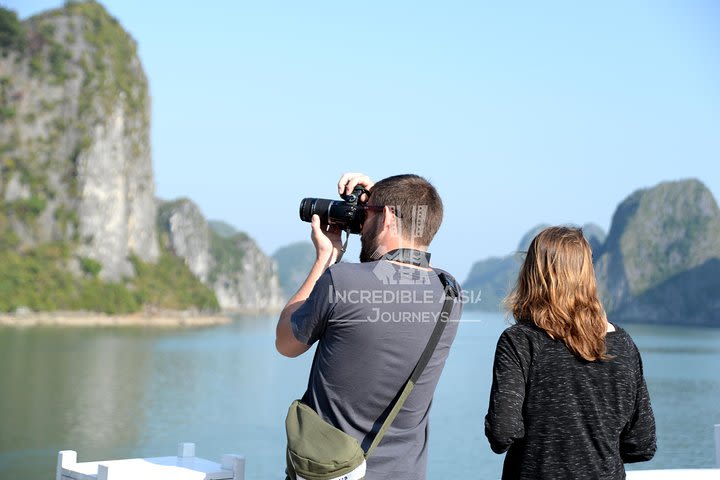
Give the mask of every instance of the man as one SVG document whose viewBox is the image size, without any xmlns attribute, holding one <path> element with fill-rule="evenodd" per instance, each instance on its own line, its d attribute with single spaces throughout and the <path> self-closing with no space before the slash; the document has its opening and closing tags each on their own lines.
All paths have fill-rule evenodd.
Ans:
<svg viewBox="0 0 720 480">
<path fill-rule="evenodd" d="M 338 263 L 342 254 L 340 231 L 334 227 L 322 227 L 316 214 L 312 219 L 312 240 L 316 249 L 316 260 L 305 282 L 282 311 L 277 327 L 276 349 L 282 354 L 293 358 L 305 352 L 317 341 L 318 345 L 303 402 L 310 406 L 327 422 L 357 439 L 366 452 L 389 411 L 389 407 L 405 384 L 426 345 L 441 311 L 445 294 L 437 273 L 429 265 L 428 246 L 441 224 L 443 212 L 442 202 L 435 188 L 425 179 L 416 175 L 400 175 L 387 178 L 375 184 L 364 174 L 349 173 L 342 176 L 338 185 L 339 194 L 350 193 L 359 184 L 370 192 L 360 200 L 366 204 L 366 217 L 362 227 L 360 263 Z M 462 308 L 460 301 L 456 301 L 440 341 L 415 387 L 380 443 L 368 460 L 366 479 L 418 480 L 426 477 L 428 431 L 428 417 L 434 391 L 456 332 Z"/>
</svg>

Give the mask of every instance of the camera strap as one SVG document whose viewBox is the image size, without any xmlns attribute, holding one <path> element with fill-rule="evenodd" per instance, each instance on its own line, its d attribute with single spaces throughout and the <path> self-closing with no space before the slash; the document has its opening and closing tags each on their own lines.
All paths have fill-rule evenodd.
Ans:
<svg viewBox="0 0 720 480">
<path fill-rule="evenodd" d="M 381 260 L 395 261 L 412 265 L 419 267 L 430 268 L 430 259 L 431 255 L 429 252 L 410 248 L 400 248 L 389 251 L 381 257 Z"/>
<path fill-rule="evenodd" d="M 349 228 L 348 228 L 345 230 L 342 231 L 345 232 L 346 237 L 341 249 L 341 253 L 343 254 L 346 252 L 348 243 L 349 242 L 350 234 L 351 233 Z"/>
</svg>

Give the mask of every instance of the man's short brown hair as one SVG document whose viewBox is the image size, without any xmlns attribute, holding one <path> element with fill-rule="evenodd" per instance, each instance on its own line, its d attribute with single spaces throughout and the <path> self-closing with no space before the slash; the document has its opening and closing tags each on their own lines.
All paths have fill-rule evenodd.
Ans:
<svg viewBox="0 0 720 480">
<path fill-rule="evenodd" d="M 403 174 L 389 177 L 379 181 L 371 189 L 368 204 L 373 205 L 387 206 L 394 209 L 400 220 L 401 237 L 420 246 L 428 246 L 439 228 L 443 217 L 443 206 L 442 201 L 435 187 L 423 177 L 412 174 Z"/>
</svg>

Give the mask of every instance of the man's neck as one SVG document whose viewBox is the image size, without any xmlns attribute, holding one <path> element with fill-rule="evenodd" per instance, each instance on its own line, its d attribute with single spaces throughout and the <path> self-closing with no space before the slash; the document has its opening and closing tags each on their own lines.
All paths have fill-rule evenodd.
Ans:
<svg viewBox="0 0 720 480">
<path fill-rule="evenodd" d="M 394 248 L 389 250 L 384 254 L 383 258 L 390 262 L 398 265 L 422 269 L 426 270 L 431 269 L 430 264 L 430 255 L 425 248 L 421 249 L 419 248 L 403 246 L 404 247 Z"/>
<path fill-rule="evenodd" d="M 387 260 L 392 264 L 400 266 L 404 268 L 410 268 L 427 271 L 431 271 L 433 269 L 430 267 L 419 266 L 417 265 L 411 264 L 394 260 Z"/>
<path fill-rule="evenodd" d="M 416 243 L 402 239 L 393 239 L 386 242 L 383 242 L 380 246 L 387 252 L 398 249 L 407 249 L 418 250 L 423 252 L 427 252 L 429 246 L 425 245 L 420 245 Z"/>
</svg>

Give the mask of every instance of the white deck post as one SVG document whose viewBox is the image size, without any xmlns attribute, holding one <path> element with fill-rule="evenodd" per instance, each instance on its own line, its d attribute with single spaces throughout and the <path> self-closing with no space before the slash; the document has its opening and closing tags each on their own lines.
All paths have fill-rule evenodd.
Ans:
<svg viewBox="0 0 720 480">
<path fill-rule="evenodd" d="M 714 427 L 715 449 L 715 457 L 716 465 L 719 469 L 720 467 L 720 424 L 715 424 Z"/>
<path fill-rule="evenodd" d="M 70 450 L 65 450 L 58 453 L 57 465 L 56 470 L 56 480 L 62 480 L 63 475 L 62 472 L 63 468 L 68 468 L 72 465 L 77 464 L 77 452 Z"/>
<path fill-rule="evenodd" d="M 232 480 L 245 480 L 245 457 L 242 455 L 230 454 L 226 454 L 222 456 L 221 465 L 222 469 L 231 470 L 233 474 Z"/>
<path fill-rule="evenodd" d="M 233 454 L 223 455 L 220 464 L 195 456 L 195 443 L 181 442 L 177 444 L 177 456 L 170 456 L 147 458 L 136 458 L 87 462 L 77 462 L 77 452 L 70 450 L 58 452 L 56 475 L 55 480 L 197 480 L 212 478 L 218 480 L 245 480 L 245 456 Z"/>
<path fill-rule="evenodd" d="M 180 442 L 178 445 L 178 451 L 177 456 L 180 458 L 184 458 L 195 457 L 195 444 L 188 442 Z"/>
<path fill-rule="evenodd" d="M 111 480 L 116 477 L 117 477 L 117 475 L 111 476 L 109 466 L 100 464 L 97 469 L 97 480 Z"/>
</svg>

